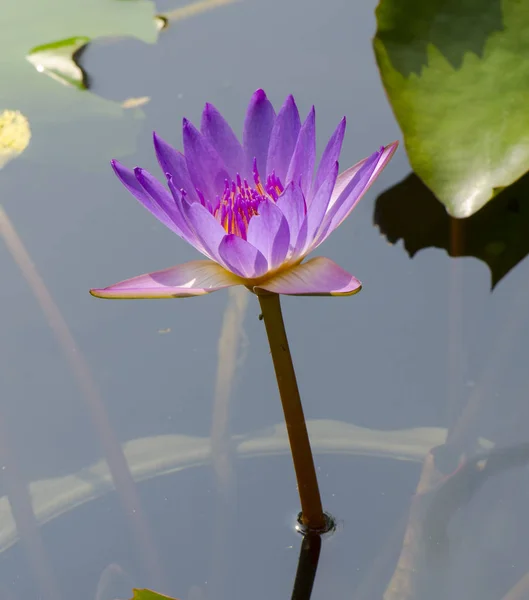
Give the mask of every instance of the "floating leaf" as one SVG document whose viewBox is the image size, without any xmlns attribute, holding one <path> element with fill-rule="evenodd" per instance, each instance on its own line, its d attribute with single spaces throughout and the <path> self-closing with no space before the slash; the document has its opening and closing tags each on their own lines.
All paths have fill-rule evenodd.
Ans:
<svg viewBox="0 0 529 600">
<path fill-rule="evenodd" d="M 47 74 L 56 80 L 67 85 L 71 85 L 80 89 L 87 89 L 86 75 L 80 66 L 75 61 L 90 40 L 88 37 L 74 37 L 52 43 L 35 47 L 28 53 L 27 60 L 34 65 L 38 72 Z"/>
<path fill-rule="evenodd" d="M 454 217 L 468 217 L 480 209 L 495 195 L 496 189 L 510 185 L 529 170 L 529 112 L 526 107 L 529 91 L 529 2 L 518 0 L 381 0 L 377 9 L 378 30 L 374 42 L 375 51 L 383 82 L 404 137 L 409 159 L 414 170 Z"/>
<path fill-rule="evenodd" d="M 31 132 L 28 120 L 20 111 L 4 110 L 0 115 L 0 168 L 3 168 L 9 161 L 18 156 L 25 150 L 28 145 L 31 138 Z"/>
<path fill-rule="evenodd" d="M 133 596 L 131 600 L 177 600 L 165 595 L 160 594 L 147 589 L 133 589 Z"/>
<path fill-rule="evenodd" d="M 421 249 L 432 247 L 445 249 L 450 256 L 473 256 L 485 262 L 490 268 L 493 287 L 529 253 L 529 174 L 499 193 L 496 198 L 476 214 L 465 220 L 452 219 L 437 201 L 432 193 L 415 174 L 410 174 L 407 178 L 377 197 L 374 219 L 375 223 L 392 244 L 401 239 L 411 258 Z"/>
<path fill-rule="evenodd" d="M 26 0 L 23 4 L 17 0 L 2 0 L 2 27 L 0 71 L 0 110 L 15 106 L 30 119 L 33 135 L 31 146 L 25 154 L 24 159 L 40 162 L 75 163 L 77 167 L 90 170 L 108 168 L 100 153 L 103 147 L 107 158 L 122 156 L 134 150 L 136 138 L 141 126 L 142 111 L 127 111 L 118 104 L 81 90 L 86 83 L 79 68 L 75 63 L 75 56 L 90 39 L 102 36 L 133 36 L 150 43 L 155 42 L 158 35 L 154 21 L 154 3 L 149 0 L 137 0 L 133 2 L 118 2 L 114 0 Z M 57 85 L 57 79 L 69 86 Z M 42 73 L 28 65 L 28 60 Z M 42 72 L 54 77 L 43 77 Z"/>
</svg>

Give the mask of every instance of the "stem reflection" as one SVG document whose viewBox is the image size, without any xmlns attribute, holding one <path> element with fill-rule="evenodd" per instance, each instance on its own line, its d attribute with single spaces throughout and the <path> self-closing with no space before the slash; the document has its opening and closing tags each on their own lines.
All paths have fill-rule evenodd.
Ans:
<svg viewBox="0 0 529 600">
<path fill-rule="evenodd" d="M 307 533 L 302 539 L 300 552 L 294 586 L 291 598 L 293 600 L 310 600 L 319 560 L 321 548 L 321 536 L 316 533 Z"/>
</svg>

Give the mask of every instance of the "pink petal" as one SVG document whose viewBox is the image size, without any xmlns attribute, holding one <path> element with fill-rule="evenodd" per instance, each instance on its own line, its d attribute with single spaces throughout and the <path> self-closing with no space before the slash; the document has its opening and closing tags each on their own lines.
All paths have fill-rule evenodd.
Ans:
<svg viewBox="0 0 529 600">
<path fill-rule="evenodd" d="M 93 289 L 89 292 L 96 297 L 112 299 L 153 299 L 187 297 L 203 295 L 216 291 L 220 289 L 243 283 L 240 278 L 227 271 L 219 265 L 209 260 L 200 260 L 186 263 L 164 270 L 147 274 L 132 278 L 102 289 Z"/>
<path fill-rule="evenodd" d="M 327 295 L 334 296 L 351 295 L 361 290 L 361 283 L 354 277 L 344 270 L 331 260 L 325 257 L 317 257 L 293 267 L 287 271 L 281 273 L 254 287 L 254 291 L 264 290 L 278 294 L 293 295 Z"/>
</svg>

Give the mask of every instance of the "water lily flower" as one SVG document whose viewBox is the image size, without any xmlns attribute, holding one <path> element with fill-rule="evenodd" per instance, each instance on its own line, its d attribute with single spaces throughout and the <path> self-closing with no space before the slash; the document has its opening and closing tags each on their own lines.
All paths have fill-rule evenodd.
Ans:
<svg viewBox="0 0 529 600">
<path fill-rule="evenodd" d="M 347 217 L 387 164 L 397 147 L 397 142 L 392 143 L 339 174 L 338 160 L 346 127 L 345 118 L 340 122 L 327 144 L 315 173 L 315 111 L 313 106 L 303 124 L 293 97 L 289 96 L 277 114 L 263 90 L 257 90 L 252 97 L 245 117 L 242 144 L 216 108 L 207 103 L 202 114 L 200 131 L 186 118 L 183 122 L 183 153 L 177 151 L 154 132 L 154 146 L 158 161 L 166 179 L 167 188 L 143 168 L 129 170 L 117 161 L 111 161 L 115 173 L 126 188 L 161 222 L 207 257 L 123 281 L 107 288 L 90 290 L 93 296 L 118 299 L 186 297 L 202 295 L 235 285 L 243 285 L 253 291 L 293 295 L 350 295 L 360 290 L 362 284 L 358 280 L 328 258 L 318 257 L 303 262 Z"/>
</svg>

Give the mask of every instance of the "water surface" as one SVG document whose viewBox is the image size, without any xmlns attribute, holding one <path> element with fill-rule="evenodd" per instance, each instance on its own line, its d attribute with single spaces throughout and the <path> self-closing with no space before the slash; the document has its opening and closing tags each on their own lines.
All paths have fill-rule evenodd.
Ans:
<svg viewBox="0 0 529 600">
<path fill-rule="evenodd" d="M 91 92 L 60 88 L 73 106 L 78 95 L 93 93 L 109 101 L 148 96 L 151 101 L 126 118 L 138 132 L 135 144 L 124 140 L 119 118 L 107 123 L 113 143 L 97 143 L 92 134 L 98 114 L 80 115 L 70 136 L 58 111 L 36 129 L 28 151 L 1 170 L 1 205 L 33 264 L 25 262 L 11 236 L 0 245 L 2 328 L 0 462 L 0 589 L 5 599 L 66 598 L 109 600 L 129 597 L 131 588 L 151 586 L 184 600 L 290 598 L 301 540 L 293 528 L 298 502 L 293 471 L 281 430 L 282 414 L 257 300 L 245 292 L 215 294 L 194 300 L 107 302 L 90 297 L 87 289 L 196 258 L 198 254 L 146 213 L 119 185 L 107 163 L 112 157 L 156 171 L 151 131 L 179 146 L 182 116 L 197 121 L 204 102 L 214 102 L 239 134 L 248 98 L 262 86 L 277 107 L 292 92 L 303 114 L 316 104 L 320 151 L 343 114 L 349 119 L 341 165 L 344 169 L 400 135 L 377 73 L 371 46 L 376 2 L 277 0 L 245 0 L 173 23 L 152 46 L 131 38 L 94 40 L 81 61 L 90 78 Z M 449 438 L 449 451 L 436 455 L 437 478 L 455 471 L 458 457 L 527 442 L 528 262 L 521 262 L 491 293 L 488 266 L 474 258 L 450 259 L 442 249 L 424 249 L 411 261 L 400 243 L 391 246 L 373 223 L 376 197 L 410 173 L 403 147 L 345 224 L 318 250 L 355 274 L 365 284 L 361 294 L 350 298 L 284 298 L 283 306 L 306 413 L 311 428 L 324 505 L 338 519 L 338 531 L 324 542 L 313 598 L 384 599 L 456 598 L 500 600 L 529 568 L 524 507 L 528 482 L 523 451 L 480 477 L 482 462 L 445 493 L 455 508 L 423 516 L 430 503 L 418 506 L 415 496 L 429 451 Z M 409 517 L 438 526 L 433 544 L 420 539 L 407 561 L 398 562 Z M 42 150 L 60 135 L 66 141 L 50 154 Z M 159 11 L 175 8 L 167 1 Z M 30 99 L 39 108 L 39 95 Z"/>
</svg>

